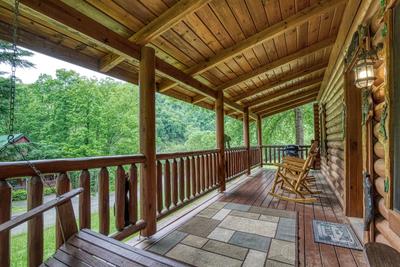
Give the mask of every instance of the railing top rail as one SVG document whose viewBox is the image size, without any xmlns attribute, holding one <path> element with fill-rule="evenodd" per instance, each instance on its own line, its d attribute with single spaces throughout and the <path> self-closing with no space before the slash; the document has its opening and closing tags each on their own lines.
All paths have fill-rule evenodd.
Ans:
<svg viewBox="0 0 400 267">
<path fill-rule="evenodd" d="M 262 145 L 262 147 L 275 147 L 279 148 L 289 146 L 287 145 Z M 300 148 L 309 148 L 312 146 L 310 145 L 296 145 Z"/>
<path fill-rule="evenodd" d="M 178 158 L 192 156 L 208 154 L 215 153 L 219 152 L 219 149 L 212 149 L 210 150 L 201 150 L 184 152 L 180 152 L 162 153 L 157 153 L 156 158 L 158 160 L 162 160 Z"/>
<path fill-rule="evenodd" d="M 78 158 L 42 160 L 35 160 L 30 162 L 43 174 L 50 173 L 57 173 L 70 171 L 74 171 L 112 166 L 124 165 L 136 163 L 141 163 L 145 162 L 145 158 L 143 154 L 137 154 L 133 155 L 107 156 L 96 157 Z M 26 161 L 18 161 L 14 162 L 0 162 L 0 180 L 3 180 L 7 178 L 36 175 L 30 166 Z"/>
</svg>

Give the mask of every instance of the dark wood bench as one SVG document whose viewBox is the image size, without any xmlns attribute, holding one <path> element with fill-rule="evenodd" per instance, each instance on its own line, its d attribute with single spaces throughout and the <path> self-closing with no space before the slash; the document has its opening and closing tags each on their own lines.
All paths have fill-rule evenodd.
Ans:
<svg viewBox="0 0 400 267">
<path fill-rule="evenodd" d="M 391 247 L 384 244 L 378 243 L 367 243 L 365 246 L 365 251 L 369 265 L 372 267 L 389 267 L 400 266 L 400 253 Z"/>
<path fill-rule="evenodd" d="M 58 197 L 8 221 L 0 225 L 0 232 L 8 231 L 17 226 L 32 219 L 50 209 L 56 208 L 58 219 L 60 226 L 63 243 L 57 250 L 54 255 L 40 266 L 79 266 L 94 266 L 98 267 L 121 266 L 188 266 L 183 263 L 132 247 L 126 244 L 106 236 L 99 234 L 88 229 L 78 230 L 71 200 L 73 197 L 79 195 L 83 190 L 81 187 L 73 190 Z M 29 253 L 35 253 L 35 251 L 29 251 Z"/>
<path fill-rule="evenodd" d="M 109 267 L 110 265 L 123 266 L 188 266 L 179 262 L 142 250 L 130 246 L 126 244 L 106 236 L 99 234 L 87 229 L 83 229 L 70 238 L 65 244 L 61 246 L 53 256 L 45 262 L 42 266 L 84 266 Z"/>
</svg>

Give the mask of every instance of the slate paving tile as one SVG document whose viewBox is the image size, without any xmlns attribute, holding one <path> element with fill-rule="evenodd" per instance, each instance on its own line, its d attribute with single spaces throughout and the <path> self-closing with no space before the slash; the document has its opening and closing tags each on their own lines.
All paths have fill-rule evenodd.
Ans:
<svg viewBox="0 0 400 267">
<path fill-rule="evenodd" d="M 163 255 L 164 254 L 176 245 L 183 239 L 187 236 L 187 234 L 182 232 L 176 231 L 174 231 L 159 241 L 148 249 L 150 251 L 159 254 Z"/>
<path fill-rule="evenodd" d="M 217 227 L 208 235 L 208 238 L 213 239 L 224 242 L 228 242 L 231 238 L 232 236 L 235 232 L 231 230 L 226 229 Z"/>
<path fill-rule="evenodd" d="M 230 213 L 230 215 L 235 216 L 247 218 L 254 219 L 259 219 L 260 215 L 261 214 L 246 212 L 236 210 L 232 210 Z"/>
<path fill-rule="evenodd" d="M 279 221 L 276 236 L 275 238 L 278 239 L 295 242 L 294 241 L 296 240 L 296 220 L 287 218 L 281 218 Z"/>
<path fill-rule="evenodd" d="M 179 244 L 166 254 L 166 256 L 186 263 L 195 266 L 221 267 L 241 267 L 242 261 L 210 252 L 188 246 L 181 244 Z"/>
<path fill-rule="evenodd" d="M 273 222 L 277 223 L 279 221 L 279 217 L 268 215 L 261 215 L 259 219 L 260 220 Z"/>
<path fill-rule="evenodd" d="M 209 240 L 206 238 L 201 237 L 193 235 L 189 235 L 180 242 L 181 243 L 195 247 L 200 248 Z"/>
<path fill-rule="evenodd" d="M 265 252 L 268 251 L 269 246 L 271 241 L 271 238 L 266 237 L 254 234 L 245 233 L 241 232 L 235 232 L 229 241 L 230 244 L 232 244 L 252 249 L 263 251 Z"/>
<path fill-rule="evenodd" d="M 265 215 L 269 215 L 271 216 L 288 218 L 296 219 L 297 215 L 297 212 L 288 211 L 262 207 L 256 207 L 252 206 L 249 210 L 249 212 L 259 213 Z"/>
<path fill-rule="evenodd" d="M 220 210 L 211 218 L 217 220 L 222 220 L 229 214 L 231 210 L 227 209 L 224 209 L 224 208 Z"/>
<path fill-rule="evenodd" d="M 263 236 L 271 237 L 275 236 L 276 229 L 277 227 L 277 223 L 270 222 L 251 219 L 247 218 L 239 217 L 229 215 L 219 224 L 219 228 L 220 227 L 232 230 L 255 234 Z"/>
<path fill-rule="evenodd" d="M 211 208 L 207 208 L 203 210 L 196 215 L 197 216 L 208 218 L 210 218 L 214 216 L 214 215 L 218 213 L 218 211 L 220 210 Z"/>
<path fill-rule="evenodd" d="M 219 209 L 217 210 L 224 208 L 224 206 L 228 203 L 226 202 L 218 201 L 220 202 L 215 202 L 209 205 L 208 208 Z"/>
<path fill-rule="evenodd" d="M 220 222 L 221 221 L 206 218 L 202 217 L 198 217 L 196 216 L 190 220 L 178 229 L 179 231 L 198 236 L 202 237 L 206 237 L 217 227 Z"/>
<path fill-rule="evenodd" d="M 227 204 L 226 204 L 224 208 L 227 209 L 243 211 L 250 211 L 248 210 L 252 207 L 248 205 L 239 204 L 235 203 L 229 203 Z"/>
<path fill-rule="evenodd" d="M 295 263 L 295 243 L 293 242 L 284 241 L 276 239 L 272 239 L 270 247 L 268 254 L 268 259 L 274 260 L 294 265 Z"/>
<path fill-rule="evenodd" d="M 295 265 L 292 265 L 276 261 L 271 260 L 267 260 L 267 263 L 266 261 L 265 267 L 291 267 Z"/>
<path fill-rule="evenodd" d="M 216 253 L 230 257 L 240 260 L 244 260 L 247 254 L 248 250 L 248 249 L 229 244 L 222 242 L 213 240 L 209 240 L 203 247 L 203 249 L 212 252 Z"/>
<path fill-rule="evenodd" d="M 251 267 L 264 266 L 264 264 L 266 260 L 267 255 L 265 252 L 261 252 L 256 250 L 249 250 L 249 251 L 243 264 L 242 267 Z"/>
</svg>

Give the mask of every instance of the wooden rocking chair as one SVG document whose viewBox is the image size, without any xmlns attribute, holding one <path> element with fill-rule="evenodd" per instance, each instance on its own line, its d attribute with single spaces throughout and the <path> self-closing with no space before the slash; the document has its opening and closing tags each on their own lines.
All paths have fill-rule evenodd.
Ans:
<svg viewBox="0 0 400 267">
<path fill-rule="evenodd" d="M 307 197 L 308 195 L 312 195 L 321 193 L 321 191 L 312 191 L 310 181 L 308 175 L 313 163 L 315 157 L 315 153 L 309 153 L 307 158 L 302 165 L 301 162 L 294 162 L 286 159 L 283 163 L 277 164 L 273 164 L 278 167 L 276 172 L 273 185 L 271 191 L 268 193 L 273 196 L 284 200 L 297 202 L 302 203 L 312 203 L 318 200 L 314 197 Z M 294 193 L 297 197 L 288 197 L 283 195 L 284 192 Z M 275 192 L 280 189 L 280 193 Z"/>
</svg>

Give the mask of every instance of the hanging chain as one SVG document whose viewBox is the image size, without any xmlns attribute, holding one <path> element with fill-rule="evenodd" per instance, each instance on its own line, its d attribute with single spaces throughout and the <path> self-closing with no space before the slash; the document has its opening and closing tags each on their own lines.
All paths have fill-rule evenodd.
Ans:
<svg viewBox="0 0 400 267">
<path fill-rule="evenodd" d="M 45 180 L 43 175 L 26 156 L 26 152 L 22 151 L 15 143 L 14 131 L 15 111 L 16 85 L 16 72 L 18 56 L 18 48 L 17 48 L 19 20 L 19 0 L 15 0 L 14 9 L 13 25 L 12 38 L 13 43 L 12 44 L 11 72 L 10 81 L 10 88 L 9 127 L 9 132 L 8 141 L 7 145 L 0 150 L 0 154 L 5 151 L 7 147 L 12 146 L 16 151 L 29 166 L 33 171 L 42 181 L 45 185 L 46 184 L 50 189 L 51 187 L 54 194 L 56 190 Z"/>
<path fill-rule="evenodd" d="M 17 58 L 18 56 L 17 41 L 19 22 L 19 0 L 15 0 L 14 13 L 13 24 L 12 41 L 13 39 L 12 48 L 11 72 L 10 83 L 10 98 L 9 121 L 9 134 L 8 141 L 13 143 L 14 135 L 13 137 L 14 131 L 15 109 L 16 86 L 16 78 Z"/>
</svg>

